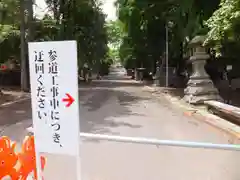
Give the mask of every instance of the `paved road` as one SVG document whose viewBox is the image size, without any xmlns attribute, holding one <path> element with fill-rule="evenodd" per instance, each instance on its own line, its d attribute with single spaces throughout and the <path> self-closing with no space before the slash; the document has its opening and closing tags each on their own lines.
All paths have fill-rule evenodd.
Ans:
<svg viewBox="0 0 240 180">
<path fill-rule="evenodd" d="M 130 80 L 123 79 L 117 72 L 106 79 L 94 83 L 90 86 L 80 87 L 81 132 L 85 132 L 128 136 L 139 136 L 152 137 L 161 139 L 184 140 L 199 141 L 219 143 L 226 143 L 233 142 L 233 138 L 226 134 L 217 130 L 210 126 L 193 119 L 189 117 L 185 117 L 181 111 L 174 108 L 165 100 L 157 100 L 148 93 L 143 91 L 141 85 Z M 127 144 L 111 142 L 87 140 L 83 142 L 81 149 L 82 159 L 82 173 L 86 180 L 136 180 L 177 180 L 239 180 L 240 176 L 239 165 L 240 167 L 240 158 L 239 153 L 235 152 L 167 147 L 160 147 L 143 145 Z M 5 108 L 0 109 L 0 121 L 1 135 L 8 135 L 13 139 L 19 141 L 23 138 L 26 133 L 25 129 L 31 125 L 31 110 L 29 101 L 25 101 L 12 105 L 10 110 Z"/>
</svg>

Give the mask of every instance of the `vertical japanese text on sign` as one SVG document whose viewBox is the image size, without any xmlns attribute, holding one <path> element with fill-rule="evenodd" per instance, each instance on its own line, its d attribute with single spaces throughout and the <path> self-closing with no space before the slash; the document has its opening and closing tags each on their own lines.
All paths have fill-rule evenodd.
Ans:
<svg viewBox="0 0 240 180">
<path fill-rule="evenodd" d="M 48 73 L 51 77 L 51 85 L 50 90 L 51 94 L 50 105 L 50 110 L 51 126 L 53 129 L 53 142 L 58 144 L 61 146 L 62 146 L 60 140 L 60 131 L 61 127 L 60 122 L 59 99 L 59 86 L 58 82 L 59 78 L 59 68 L 57 60 L 57 52 L 54 50 L 50 50 L 48 53 L 49 62 L 48 65 L 49 65 L 48 69 Z"/>
<path fill-rule="evenodd" d="M 34 56 L 35 62 L 35 71 L 37 78 L 37 90 L 36 88 L 37 94 L 37 104 L 38 102 L 37 111 L 38 119 L 41 120 L 45 120 L 45 124 L 47 121 L 47 113 L 45 108 L 46 106 L 46 98 L 45 100 L 46 94 L 46 89 L 44 85 L 44 52 L 42 51 L 34 51 L 35 58 Z"/>
</svg>

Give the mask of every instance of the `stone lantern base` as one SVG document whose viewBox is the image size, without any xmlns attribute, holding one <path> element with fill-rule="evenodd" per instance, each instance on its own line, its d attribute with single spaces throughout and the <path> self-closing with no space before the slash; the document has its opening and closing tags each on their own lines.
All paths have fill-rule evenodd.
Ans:
<svg viewBox="0 0 240 180">
<path fill-rule="evenodd" d="M 191 104 L 195 104 L 195 105 L 199 104 L 203 104 L 205 102 L 203 101 L 212 100 L 222 101 L 221 97 L 219 95 L 217 88 L 216 89 L 213 83 L 209 78 L 210 77 L 203 77 L 198 79 L 192 78 L 188 81 L 187 86 L 184 91 L 185 96 L 184 97 L 183 99 L 187 102 Z"/>
</svg>

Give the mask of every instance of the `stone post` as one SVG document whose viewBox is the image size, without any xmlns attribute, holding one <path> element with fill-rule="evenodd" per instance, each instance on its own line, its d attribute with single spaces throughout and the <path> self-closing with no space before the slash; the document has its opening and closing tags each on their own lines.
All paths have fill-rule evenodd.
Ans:
<svg viewBox="0 0 240 180">
<path fill-rule="evenodd" d="M 145 68 L 137 68 L 138 73 L 139 77 L 139 80 L 142 81 L 143 81 L 144 71 L 147 69 Z"/>
<path fill-rule="evenodd" d="M 161 75 L 160 68 L 160 63 L 158 60 L 156 63 L 156 72 L 154 78 L 154 85 L 156 86 L 160 86 L 160 73 Z"/>
<path fill-rule="evenodd" d="M 140 75 L 138 69 L 136 67 L 135 72 L 135 80 L 138 81 L 140 80 Z"/>
<path fill-rule="evenodd" d="M 186 87 L 184 91 L 185 97 L 184 95 L 184 100 L 189 103 L 197 105 L 203 104 L 205 100 L 216 100 L 221 101 L 221 99 L 218 92 L 208 74 L 206 73 L 205 68 L 206 60 L 210 57 L 206 51 L 206 48 L 202 46 L 205 39 L 205 37 L 203 36 L 196 36 L 190 43 L 190 48 L 193 48 L 194 50 L 193 54 L 190 58 L 190 63 L 192 63 L 192 75 L 191 75 Z"/>
</svg>

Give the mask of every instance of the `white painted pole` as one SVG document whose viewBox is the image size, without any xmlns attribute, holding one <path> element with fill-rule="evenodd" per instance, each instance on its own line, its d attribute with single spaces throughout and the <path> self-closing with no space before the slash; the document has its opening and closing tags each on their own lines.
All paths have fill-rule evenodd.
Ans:
<svg viewBox="0 0 240 180">
<path fill-rule="evenodd" d="M 228 144 L 216 144 L 210 143 L 196 142 L 182 141 L 166 140 L 162 140 L 150 138 L 138 137 L 131 137 L 117 136 L 98 134 L 84 133 L 80 133 L 80 137 L 83 138 L 98 140 L 104 140 L 117 142 L 132 143 L 149 145 L 166 146 L 181 147 L 194 148 L 213 149 L 223 150 L 236 151 L 240 151 L 240 145 Z"/>
<path fill-rule="evenodd" d="M 168 83 L 169 77 L 168 79 L 169 74 L 168 67 L 169 67 L 168 56 L 168 24 L 166 24 L 166 84 L 165 84 L 167 88 L 169 85 L 169 81 Z"/>
<path fill-rule="evenodd" d="M 148 145 L 167 146 L 180 147 L 193 148 L 212 149 L 224 150 L 233 151 L 240 151 L 240 144 L 218 144 L 199 142 L 185 141 L 165 140 L 161 140 L 153 138 L 137 137 L 136 137 L 116 136 L 112 135 L 94 134 L 90 133 L 80 133 L 80 138 L 87 139 L 100 140 L 104 140 L 118 142 L 128 143 L 143 144 Z M 27 128 L 27 131 L 33 133 L 33 129 L 30 127 L 31 128 Z"/>
</svg>

